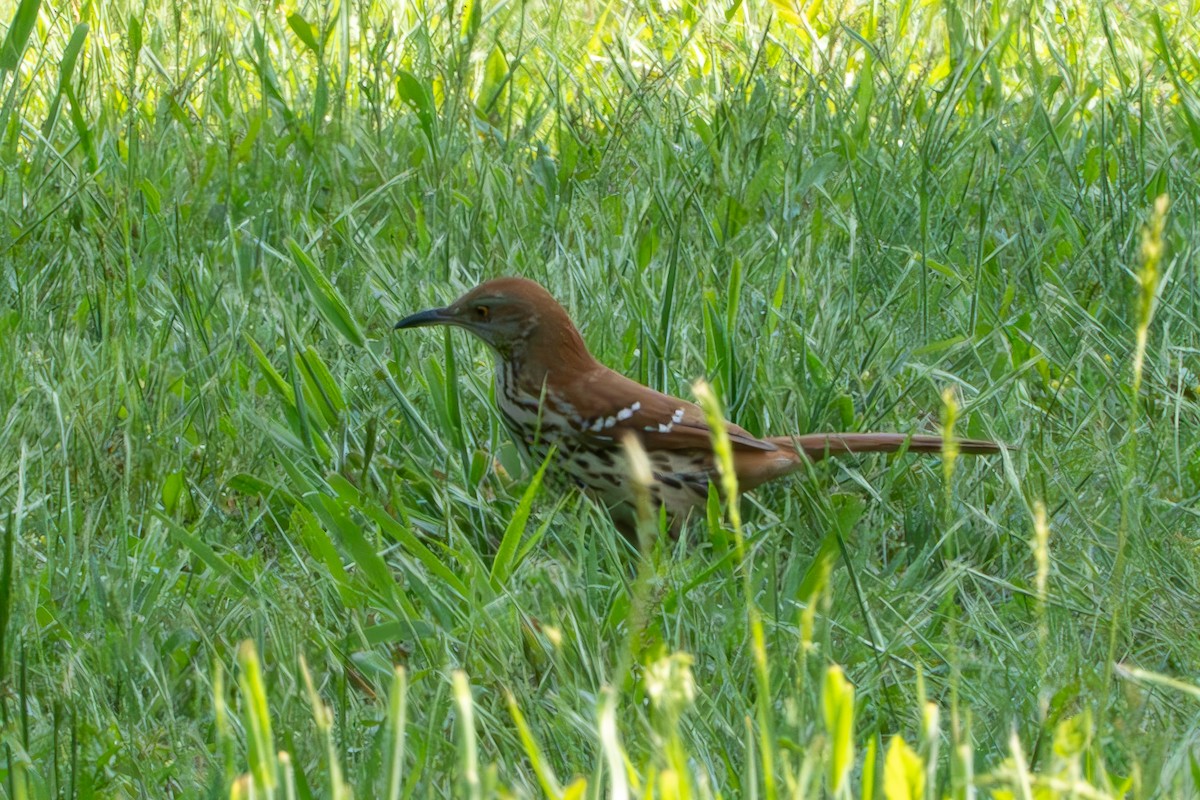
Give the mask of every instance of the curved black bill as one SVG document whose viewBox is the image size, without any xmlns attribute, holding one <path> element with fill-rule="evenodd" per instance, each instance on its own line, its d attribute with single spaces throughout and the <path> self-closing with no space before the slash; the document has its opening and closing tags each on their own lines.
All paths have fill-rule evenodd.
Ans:
<svg viewBox="0 0 1200 800">
<path fill-rule="evenodd" d="M 455 318 L 448 308 L 434 308 L 413 314 L 402 319 L 394 325 L 394 329 L 402 329 L 443 324 L 449 324 L 454 322 Z"/>
</svg>

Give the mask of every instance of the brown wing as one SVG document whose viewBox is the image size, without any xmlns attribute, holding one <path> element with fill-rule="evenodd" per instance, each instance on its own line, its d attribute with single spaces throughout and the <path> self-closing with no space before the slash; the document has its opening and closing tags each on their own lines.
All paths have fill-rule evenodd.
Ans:
<svg viewBox="0 0 1200 800">
<path fill-rule="evenodd" d="M 695 404 L 655 391 L 613 371 L 603 368 L 580 378 L 575 398 L 587 398 L 586 407 L 576 409 L 585 421 L 585 426 L 591 435 L 619 440 L 627 430 L 636 434 L 648 449 L 711 449 L 711 433 L 701 409 Z M 737 425 L 727 423 L 728 435 L 735 450 L 776 451 L 777 445 L 756 437 Z"/>
</svg>

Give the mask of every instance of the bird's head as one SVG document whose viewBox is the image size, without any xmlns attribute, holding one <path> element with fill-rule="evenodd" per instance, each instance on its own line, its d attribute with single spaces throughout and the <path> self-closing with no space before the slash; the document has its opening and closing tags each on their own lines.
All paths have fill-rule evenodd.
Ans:
<svg viewBox="0 0 1200 800">
<path fill-rule="evenodd" d="M 553 359 L 554 353 L 535 353 L 548 348 L 586 351 L 581 338 L 564 309 L 544 288 L 534 281 L 522 278 L 506 277 L 487 281 L 471 289 L 448 306 L 419 312 L 400 320 L 394 327 L 400 329 L 437 325 L 449 325 L 464 328 L 482 340 L 503 358 L 526 357 L 534 353 Z"/>
</svg>

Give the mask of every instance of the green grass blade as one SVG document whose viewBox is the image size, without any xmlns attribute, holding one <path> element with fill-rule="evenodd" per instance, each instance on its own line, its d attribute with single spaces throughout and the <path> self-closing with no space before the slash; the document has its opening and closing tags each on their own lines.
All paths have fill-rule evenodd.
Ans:
<svg viewBox="0 0 1200 800">
<path fill-rule="evenodd" d="M 311 298 L 323 318 L 348 341 L 358 347 L 365 347 L 365 339 L 353 315 L 337 290 L 319 269 L 316 264 L 294 239 L 288 237 L 286 244 L 299 271 L 303 282 Z"/>
<path fill-rule="evenodd" d="M 525 490 L 507 526 L 493 562 L 490 577 L 492 588 L 499 593 L 517 565 L 516 557 L 532 508 L 533 502 L 539 491 L 547 468 L 555 454 L 552 448 L 540 466 Z"/>
<path fill-rule="evenodd" d="M 515 698 L 510 691 L 506 696 L 506 702 L 510 715 L 517 730 L 525 753 L 543 791 L 547 798 L 558 798 L 562 796 L 562 790 L 551 765 L 547 763 L 546 759 L 531 731 L 525 718 L 516 702 Z"/>
<path fill-rule="evenodd" d="M 421 564 L 440 580 L 460 598 L 469 598 L 471 593 L 464 582 L 405 526 L 389 515 L 385 509 L 377 505 L 371 504 L 361 509 L 368 517 L 377 523 L 385 534 L 398 543 Z"/>
<path fill-rule="evenodd" d="M 89 27 L 87 23 L 81 22 L 75 26 L 70 39 L 64 49 L 59 71 L 59 90 L 61 91 L 72 85 L 74 78 L 74 72 L 75 64 L 89 32 Z"/>
<path fill-rule="evenodd" d="M 25 49 L 29 37 L 34 29 L 42 0 L 21 0 L 16 10 L 3 43 L 0 47 L 0 70 L 13 71 L 17 68 Z"/>
<path fill-rule="evenodd" d="M 349 512 L 337 499 L 324 494 L 316 494 L 309 506 L 323 521 L 365 576 L 368 583 L 382 600 L 399 613 L 405 605 L 401 590 L 385 561 L 366 537 L 362 529 L 352 518 Z"/>
<path fill-rule="evenodd" d="M 393 681 L 390 689 L 386 729 L 390 745 L 385 766 L 387 792 L 386 796 L 387 800 L 399 800 L 404 766 L 406 735 L 408 683 L 406 670 L 402 667 L 395 667 Z"/>
<path fill-rule="evenodd" d="M 156 510 L 151 512 L 155 518 L 164 524 L 173 539 L 197 557 L 220 577 L 226 580 L 240 594 L 249 594 L 252 590 L 251 584 L 207 543 L 167 515 Z"/>
<path fill-rule="evenodd" d="M 279 763 L 275 746 L 265 683 L 263 678 L 261 661 L 253 641 L 245 639 L 239 648 L 237 657 L 239 668 L 238 682 L 243 703 L 243 717 L 247 732 L 248 746 L 247 756 L 255 784 L 270 798 L 278 784 Z"/>
<path fill-rule="evenodd" d="M 304 45 L 314 54 L 318 54 L 321 49 L 317 41 L 313 28 L 302 15 L 297 12 L 288 15 L 287 20 L 288 25 Z"/>
</svg>

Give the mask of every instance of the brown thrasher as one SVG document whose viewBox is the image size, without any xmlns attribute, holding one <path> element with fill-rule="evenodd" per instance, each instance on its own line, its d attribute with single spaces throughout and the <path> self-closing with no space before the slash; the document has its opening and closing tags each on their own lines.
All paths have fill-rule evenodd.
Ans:
<svg viewBox="0 0 1200 800">
<path fill-rule="evenodd" d="M 635 528 L 633 480 L 622 443 L 628 432 L 637 437 L 648 455 L 655 483 L 650 489 L 655 502 L 665 507 L 675 533 L 690 510 L 706 503 L 710 484 L 717 476 L 709 428 L 698 405 L 650 389 L 602 365 L 591 355 L 567 312 L 542 286 L 528 279 L 508 277 L 490 280 L 473 288 L 450 305 L 413 314 L 396 323 L 395 329 L 447 324 L 464 328 L 488 344 L 496 357 L 496 401 L 504 421 L 528 459 L 538 466 L 555 445 L 556 467 L 607 507 L 621 531 L 632 538 Z M 919 453 L 941 453 L 942 436 L 895 433 L 826 433 L 758 438 L 733 423 L 727 423 L 739 489 L 745 492 L 829 455 L 906 450 Z M 961 439 L 956 442 L 960 453 L 979 454 L 999 452 L 1002 446 L 987 440 Z"/>
</svg>

